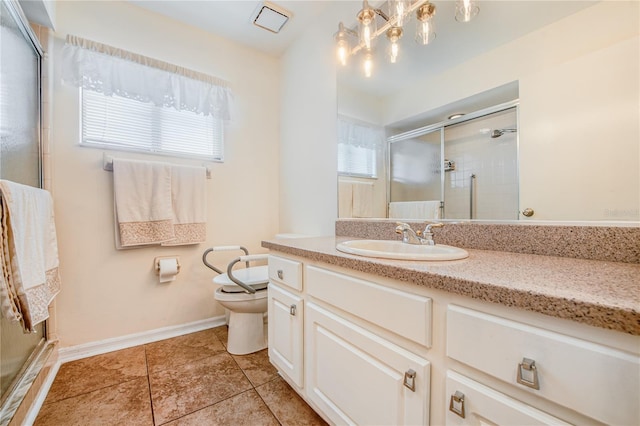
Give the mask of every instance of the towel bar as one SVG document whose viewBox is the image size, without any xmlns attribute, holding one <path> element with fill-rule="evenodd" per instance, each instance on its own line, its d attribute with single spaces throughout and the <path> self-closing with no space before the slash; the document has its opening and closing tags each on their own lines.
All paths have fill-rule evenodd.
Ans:
<svg viewBox="0 0 640 426">
<path fill-rule="evenodd" d="M 113 172 L 113 157 L 105 155 L 103 157 L 103 169 L 106 171 Z M 206 177 L 207 179 L 211 179 L 211 170 L 209 167 L 205 167 L 206 169 Z"/>
</svg>

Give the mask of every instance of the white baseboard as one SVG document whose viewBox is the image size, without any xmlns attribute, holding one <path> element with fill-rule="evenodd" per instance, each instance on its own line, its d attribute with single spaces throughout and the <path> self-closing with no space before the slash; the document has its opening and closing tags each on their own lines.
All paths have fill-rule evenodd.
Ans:
<svg viewBox="0 0 640 426">
<path fill-rule="evenodd" d="M 60 364 L 67 362 L 101 354 L 170 338 L 203 330 L 226 324 L 224 315 L 181 325 L 166 327 L 104 340 L 59 349 L 59 360 Z"/>
<path fill-rule="evenodd" d="M 57 362 L 51 369 L 36 398 L 29 410 L 24 421 L 24 425 L 32 425 L 36 418 L 54 380 L 61 365 L 67 362 L 84 358 L 153 342 L 212 328 L 226 324 L 225 315 L 220 316 L 181 325 L 171 326 L 123 336 L 59 349 Z"/>
</svg>

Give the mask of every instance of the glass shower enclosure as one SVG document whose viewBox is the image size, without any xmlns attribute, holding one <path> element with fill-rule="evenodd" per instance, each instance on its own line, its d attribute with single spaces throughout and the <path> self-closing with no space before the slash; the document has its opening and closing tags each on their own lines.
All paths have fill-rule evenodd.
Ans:
<svg viewBox="0 0 640 426">
<path fill-rule="evenodd" d="M 40 143 L 40 71 L 42 51 L 16 0 L 0 0 L 0 178 L 36 187 L 42 187 Z M 1 410 L 0 424 L 6 424 L 11 418 L 11 408 L 6 405 L 16 405 L 16 389 L 20 386 L 22 375 L 45 344 L 45 333 L 44 324 L 38 325 L 35 333 L 25 334 L 20 324 L 11 322 L 3 317 L 0 320 L 0 405 Z"/>
<path fill-rule="evenodd" d="M 518 121 L 517 102 L 513 101 L 472 113 L 458 119 L 446 121 L 404 132 L 389 138 L 389 180 L 388 193 L 390 218 L 431 220 L 436 219 L 473 220 L 519 220 L 518 145 Z"/>
</svg>

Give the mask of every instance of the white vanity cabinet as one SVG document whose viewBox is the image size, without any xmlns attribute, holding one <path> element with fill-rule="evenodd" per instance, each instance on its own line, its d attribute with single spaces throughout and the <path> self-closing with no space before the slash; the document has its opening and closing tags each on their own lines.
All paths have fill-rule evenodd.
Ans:
<svg viewBox="0 0 640 426">
<path fill-rule="evenodd" d="M 490 425 L 589 424 L 640 425 L 640 337 L 602 329 L 408 283 L 338 267 L 304 258 L 282 256 L 270 257 L 269 350 L 271 360 L 305 400 L 333 424 L 418 425 Z M 297 317 L 289 311 L 295 304 Z"/>
<path fill-rule="evenodd" d="M 447 356 L 539 397 L 584 414 L 603 423 L 622 425 L 640 425 L 640 364 L 638 356 L 598 344 L 457 305 L 449 305 L 447 311 Z"/>
<path fill-rule="evenodd" d="M 386 425 L 424 425 L 429 423 L 430 379 L 430 363 L 424 358 L 382 337 L 380 328 L 426 346 L 431 344 L 431 299 L 386 287 L 375 283 L 314 266 L 305 265 L 305 287 L 308 300 L 305 318 L 305 372 L 307 397 L 335 424 Z"/>
<path fill-rule="evenodd" d="M 481 426 L 488 425 L 566 425 L 570 424 L 512 398 L 491 388 L 453 371 L 447 371 L 446 392 L 449 397 L 449 405 L 446 417 L 446 425 L 465 425 Z"/>
<path fill-rule="evenodd" d="M 294 384 L 300 388 L 304 386 L 303 377 L 303 335 L 304 313 L 304 300 L 299 292 L 302 288 L 302 263 L 270 255 L 269 262 L 269 275 L 270 281 L 268 291 L 268 351 L 271 362 Z"/>
</svg>

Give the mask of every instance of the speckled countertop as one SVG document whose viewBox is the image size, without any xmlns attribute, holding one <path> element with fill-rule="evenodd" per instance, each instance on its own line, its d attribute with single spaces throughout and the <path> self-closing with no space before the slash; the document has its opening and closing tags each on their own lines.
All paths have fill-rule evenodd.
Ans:
<svg viewBox="0 0 640 426">
<path fill-rule="evenodd" d="M 523 309 L 634 335 L 640 335 L 640 264 L 634 264 L 483 250 L 467 249 L 469 257 L 463 260 L 434 262 L 404 261 L 370 258 L 347 254 L 337 251 L 335 247 L 339 242 L 355 239 L 351 237 L 315 237 L 294 239 L 278 239 L 263 241 L 262 246 L 272 250 L 363 272 L 399 280 L 430 288 L 438 289 L 481 300 Z"/>
</svg>

